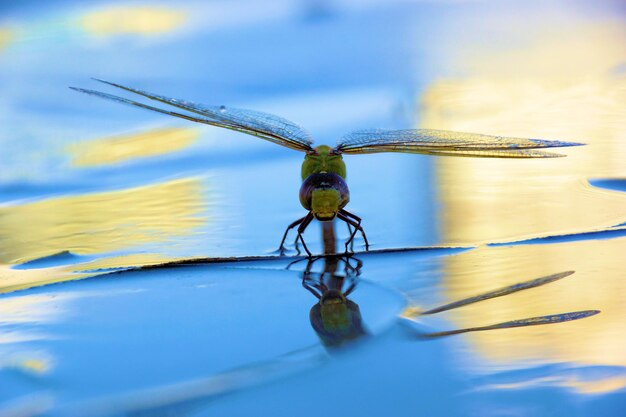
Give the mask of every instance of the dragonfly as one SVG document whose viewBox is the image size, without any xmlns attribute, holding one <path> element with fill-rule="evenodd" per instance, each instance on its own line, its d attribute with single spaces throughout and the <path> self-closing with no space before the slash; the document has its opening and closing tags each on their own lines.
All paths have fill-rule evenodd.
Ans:
<svg viewBox="0 0 626 417">
<path fill-rule="evenodd" d="M 163 108 L 154 106 L 111 94 L 89 89 L 69 87 L 73 90 L 116 102 L 195 122 L 228 129 L 257 137 L 287 148 L 304 153 L 304 160 L 301 167 L 301 185 L 299 195 L 300 202 L 307 214 L 287 226 L 278 250 L 282 256 L 285 252 L 285 242 L 289 232 L 297 227 L 295 243 L 297 251 L 300 240 L 308 256 L 313 256 L 303 239 L 303 234 L 312 221 L 331 222 L 337 219 L 348 224 L 349 236 L 345 243 L 346 253 L 359 231 L 368 251 L 369 245 L 360 217 L 344 209 L 351 199 L 346 180 L 346 166 L 342 156 L 347 155 L 392 152 L 443 156 L 498 158 L 550 158 L 564 155 L 544 151 L 543 148 L 578 146 L 583 143 L 538 139 L 531 139 L 429 129 L 407 129 L 401 130 L 379 129 L 366 129 L 354 131 L 341 137 L 335 146 L 322 145 L 314 146 L 311 136 L 305 129 L 293 122 L 279 116 L 263 112 L 224 106 L 200 104 L 181 99 L 171 98 L 100 79 L 93 80 L 171 107 Z"/>
</svg>

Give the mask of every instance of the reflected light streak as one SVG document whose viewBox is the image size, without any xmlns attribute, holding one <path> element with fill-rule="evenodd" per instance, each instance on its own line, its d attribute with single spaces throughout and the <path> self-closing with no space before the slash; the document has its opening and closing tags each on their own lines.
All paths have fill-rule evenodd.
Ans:
<svg viewBox="0 0 626 417">
<path fill-rule="evenodd" d="M 13 37 L 12 31 L 9 29 L 0 27 L 0 51 L 6 47 L 7 47 Z"/>
<path fill-rule="evenodd" d="M 626 59 L 626 50 L 623 46 L 623 28 L 612 21 L 584 23 L 569 16 L 551 16 L 549 25 L 538 22 L 536 30 L 523 32 L 527 38 L 514 49 L 496 50 L 488 44 L 477 44 L 468 49 L 459 44 L 449 55 L 449 65 L 454 72 L 467 74 L 465 78 L 443 79 L 432 84 L 421 98 L 422 110 L 421 127 L 514 136 L 577 141 L 587 143 L 586 147 L 564 149 L 568 157 L 557 160 L 512 161 L 441 158 L 436 159 L 442 205 L 442 228 L 444 241 L 454 243 L 476 243 L 518 239 L 540 234 L 556 234 L 608 227 L 626 221 L 626 198 L 623 194 L 594 189 L 586 185 L 587 178 L 626 177 L 626 122 L 626 76 L 615 71 Z M 484 36 L 490 25 L 498 28 L 508 23 L 491 16 L 487 25 L 476 28 L 468 36 Z M 521 21 L 514 19 L 509 24 L 518 26 Z M 498 45 L 507 40 L 499 38 Z"/>
<path fill-rule="evenodd" d="M 623 390 L 626 388 L 626 377 L 611 377 L 605 379 L 588 381 L 576 379 L 568 379 L 561 385 L 570 387 L 583 394 L 596 394 L 609 393 L 614 391 Z"/>
<path fill-rule="evenodd" d="M 135 134 L 111 137 L 81 142 L 71 145 L 68 150 L 72 156 L 72 164 L 79 167 L 111 164 L 138 158 L 160 155 L 177 151 L 186 148 L 198 138 L 198 130 L 193 128 L 163 128 Z"/>
<path fill-rule="evenodd" d="M 596 79 L 607 75 L 623 64 L 626 56 L 623 40 L 626 33 L 623 21 L 618 17 L 603 17 L 599 21 L 580 16 L 544 16 L 543 22 L 536 21 L 534 26 L 527 21 L 516 16 L 509 17 L 508 21 L 500 15 L 497 22 L 490 22 L 486 24 L 504 25 L 508 28 L 499 34 L 503 37 L 513 32 L 512 36 L 521 36 L 514 43 L 515 47 L 502 48 L 502 44 L 507 44 L 505 38 L 493 43 L 498 46 L 494 48 L 487 42 L 472 43 L 472 49 L 461 46 L 451 57 L 453 66 L 471 74 L 495 78 L 505 78 L 514 76 L 517 81 L 525 79 L 550 79 L 553 84 L 568 83 L 575 80 Z M 527 39 L 522 33 L 528 34 Z"/>
<path fill-rule="evenodd" d="M 584 142 L 589 146 L 564 149 L 568 157 L 559 159 L 518 161 L 459 158 L 436 158 L 441 215 L 442 241 L 448 244 L 476 244 L 603 229 L 624 222 L 626 218 L 626 197 L 623 193 L 593 188 L 586 182 L 590 178 L 626 178 L 626 106 L 626 75 L 615 70 L 626 61 L 626 50 L 623 46 L 623 27 L 610 20 L 591 23 L 580 17 L 549 16 L 529 27 L 527 21 L 514 17 L 510 23 L 499 16 L 482 16 L 484 24 L 476 26 L 447 55 L 451 72 L 465 76 L 438 80 L 430 85 L 421 98 L 422 118 L 420 127 L 504 135 Z M 626 246 L 626 238 L 583 240 L 552 244 L 485 247 L 445 258 L 443 290 L 446 300 L 453 301 L 528 279 L 565 270 L 576 270 L 575 274 L 563 281 L 479 303 L 446 313 L 457 329 L 539 315 L 598 308 L 602 313 L 586 319 L 558 325 L 472 333 L 463 337 L 477 354 L 477 366 L 515 369 L 536 362 L 604 365 L 626 367 L 626 330 L 624 326 L 626 289 L 623 263 Z M 623 378 L 612 375 L 593 381 L 562 380 L 559 384 L 586 393 L 605 392 L 623 388 Z M 508 25 L 496 42 L 472 42 L 476 39 L 488 39 L 487 33 Z M 514 48 L 504 48 L 508 33 L 515 37 Z"/>
<path fill-rule="evenodd" d="M 551 376 L 527 380 L 520 382 L 510 383 L 490 384 L 479 388 L 482 390 L 514 390 L 532 388 L 539 386 L 559 386 L 569 388 L 581 394 L 587 394 L 589 395 L 610 393 L 616 391 L 623 390 L 626 386 L 626 377 L 615 376 L 617 377 L 610 376 L 603 379 L 591 379 L 587 380 L 575 377 Z"/>
<path fill-rule="evenodd" d="M 520 239 L 529 236 L 573 232 L 608 227 L 626 221 L 626 197 L 617 193 L 595 189 L 585 183 L 588 177 L 617 177 L 626 175 L 626 143 L 619 140 L 626 135 L 626 110 L 622 103 L 626 102 L 626 79 L 607 80 L 566 86 L 540 81 L 513 82 L 482 79 L 470 79 L 435 83 L 424 97 L 424 127 L 507 135 L 572 140 L 588 143 L 586 147 L 563 150 L 570 156 L 557 160 L 511 161 L 438 158 L 437 165 L 442 213 L 443 240 L 448 243 L 479 243 Z"/>
<path fill-rule="evenodd" d="M 69 268 L 60 267 L 22 270 L 13 269 L 8 265 L 0 265 L 0 294 L 2 294 L 29 288 L 36 286 L 81 279 L 98 275 L 103 272 L 79 273 L 75 273 Z M 30 313 L 26 317 L 30 321 Z M 0 306 L 0 312 L 5 308 Z M 0 300 L 4 304 L 7 300 Z M 38 310 L 34 309 L 36 315 Z M 15 317 L 16 321 L 19 318 Z"/>
<path fill-rule="evenodd" d="M 449 316 L 457 327 L 468 327 L 495 321 L 593 308 L 602 310 L 601 314 L 587 319 L 556 326 L 545 326 L 540 329 L 524 328 L 513 330 L 477 333 L 468 336 L 475 350 L 483 359 L 500 366 L 531 361 L 571 362 L 598 365 L 614 365 L 626 367 L 626 329 L 622 323 L 626 313 L 626 284 L 623 273 L 623 257 L 626 247 L 626 238 L 580 241 L 548 245 L 527 245 L 492 247 L 484 247 L 446 259 L 444 285 L 446 299 L 456 300 L 490 288 L 496 288 L 512 284 L 524 277 L 540 276 L 552 271 L 569 268 L 577 272 L 567 279 L 542 287 L 479 303 L 449 312 Z"/>
<path fill-rule="evenodd" d="M 142 244 L 167 241 L 174 237 L 188 235 L 207 220 L 200 214 L 203 208 L 202 187 L 198 179 L 189 178 L 117 191 L 55 198 L 37 202 L 0 208 L 0 263 L 14 264 L 53 255 L 65 251 L 80 255 L 110 252 Z"/>
<path fill-rule="evenodd" d="M 52 322 L 63 312 L 58 309 L 56 305 L 57 302 L 64 301 L 73 297 L 63 294 L 56 294 L 53 296 L 45 294 L 32 294 L 28 295 L 6 298 L 0 300 L 0 325 L 13 324 L 21 324 L 41 322 Z"/>
<path fill-rule="evenodd" d="M 83 16 L 81 20 L 82 27 L 89 33 L 100 36 L 108 36 L 129 34 L 134 35 L 144 35 L 146 36 L 157 35 L 174 31 L 183 25 L 186 19 L 186 14 L 180 11 L 166 8 L 146 7 L 112 7 L 89 13 Z"/>
</svg>

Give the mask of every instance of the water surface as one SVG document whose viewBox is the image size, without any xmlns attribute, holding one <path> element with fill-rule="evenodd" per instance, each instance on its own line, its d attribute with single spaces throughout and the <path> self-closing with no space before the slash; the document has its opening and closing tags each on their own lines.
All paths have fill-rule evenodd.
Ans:
<svg viewBox="0 0 626 417">
<path fill-rule="evenodd" d="M 0 415 L 123 415 L 135 412 L 156 415 L 442 415 L 613 416 L 626 405 L 623 255 L 626 251 L 625 143 L 624 14 L 618 2 L 403 2 L 316 2 L 277 0 L 259 4 L 245 1 L 225 2 L 55 2 L 43 7 L 27 1 L 0 10 Z M 292 251 L 284 259 L 274 254 L 286 225 L 304 214 L 297 198 L 301 154 L 245 135 L 171 119 L 77 94 L 66 87 L 100 88 L 90 77 L 102 78 L 174 97 L 268 111 L 292 119 L 309 129 L 318 143 L 332 144 L 350 129 L 420 127 L 585 142 L 589 146 L 563 149 L 566 158 L 522 161 L 383 154 L 346 157 L 351 195 L 350 209 L 361 217 L 374 252 L 365 254 L 359 238 L 350 263 L 319 260 L 310 265 Z M 579 320 L 430 338 L 423 335 L 589 310 L 602 312 Z M 315 321 L 319 299 L 304 286 L 350 291 L 350 321 L 342 316 Z M 562 279 L 430 315 L 421 314 L 429 309 L 567 271 Z M 304 236 L 315 253 L 322 251 L 320 228 L 315 222 Z M 344 343 L 339 347 L 327 343 L 333 330 Z M 339 241 L 349 236 L 344 225 L 335 225 Z"/>
</svg>

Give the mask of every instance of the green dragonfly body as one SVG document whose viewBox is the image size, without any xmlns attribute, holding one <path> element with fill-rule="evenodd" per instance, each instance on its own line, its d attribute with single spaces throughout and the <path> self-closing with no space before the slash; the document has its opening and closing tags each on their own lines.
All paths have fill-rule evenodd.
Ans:
<svg viewBox="0 0 626 417">
<path fill-rule="evenodd" d="M 342 155 L 388 152 L 411 153 L 446 156 L 506 158 L 545 158 L 563 156 L 558 154 L 544 152 L 541 148 L 576 146 L 581 143 L 507 137 L 424 129 L 392 130 L 373 129 L 356 131 L 342 137 L 334 148 L 324 145 L 313 147 L 310 135 L 298 125 L 281 117 L 256 111 L 220 106 L 208 106 L 163 96 L 105 81 L 97 80 L 106 84 L 185 111 L 181 112 L 163 109 L 121 97 L 97 91 L 71 87 L 75 90 L 102 98 L 199 123 L 220 127 L 256 136 L 276 144 L 305 153 L 301 171 L 302 183 L 300 191 L 300 201 L 308 214 L 289 225 L 283 236 L 279 250 L 284 253 L 284 243 L 289 231 L 297 226 L 296 249 L 300 239 L 307 254 L 311 256 L 302 235 L 313 219 L 324 222 L 338 218 L 354 228 L 346 242 L 346 251 L 358 231 L 362 235 L 367 249 L 369 245 L 359 217 L 345 210 L 349 200 L 349 191 L 346 182 L 346 168 Z"/>
</svg>

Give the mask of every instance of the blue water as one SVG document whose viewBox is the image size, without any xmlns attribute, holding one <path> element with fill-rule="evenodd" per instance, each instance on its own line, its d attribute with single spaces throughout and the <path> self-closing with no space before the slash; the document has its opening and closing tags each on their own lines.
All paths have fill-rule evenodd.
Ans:
<svg viewBox="0 0 626 417">
<path fill-rule="evenodd" d="M 245 415 L 616 416 L 626 406 L 623 255 L 626 251 L 623 147 L 620 100 L 624 84 L 614 62 L 625 59 L 617 47 L 624 14 L 618 2 L 507 2 L 311 1 L 277 0 L 262 2 L 198 2 L 27 2 L 0 4 L 0 415 Z M 330 261 L 321 259 L 310 265 L 290 247 L 286 258 L 274 253 L 286 225 L 304 214 L 298 199 L 302 154 L 243 134 L 200 126 L 78 94 L 67 86 L 112 90 L 89 79 L 97 77 L 174 97 L 276 113 L 306 127 L 318 143 L 333 144 L 348 131 L 361 128 L 479 128 L 486 133 L 518 135 L 520 125 L 549 138 L 589 143 L 554 161 L 482 162 L 397 154 L 346 156 L 351 199 L 348 209 L 361 216 L 373 252 L 364 254 L 363 239 L 356 239 L 354 259 L 321 276 Z M 340 348 L 329 346 L 314 327 L 315 285 L 349 290 L 353 331 Z M 601 310 L 600 314 L 577 321 L 425 339 L 416 335 L 584 310 Z M 557 282 L 430 316 L 420 316 L 420 311 L 563 271 L 576 272 Z M 195 129 L 189 142 L 159 139 L 159 129 Z M 314 222 L 304 236 L 313 253 L 323 250 L 319 224 Z M 343 224 L 336 224 L 339 248 L 349 233 Z M 118 152 L 132 152 L 125 160 L 107 160 Z M 80 155 L 93 159 L 80 166 Z"/>
</svg>

